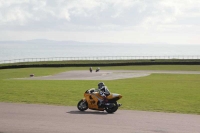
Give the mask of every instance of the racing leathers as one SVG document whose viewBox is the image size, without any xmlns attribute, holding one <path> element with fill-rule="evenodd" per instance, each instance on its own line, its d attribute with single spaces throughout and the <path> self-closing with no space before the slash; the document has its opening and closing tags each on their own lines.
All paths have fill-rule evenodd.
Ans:
<svg viewBox="0 0 200 133">
<path fill-rule="evenodd" d="M 110 91 L 108 90 L 107 86 L 102 86 L 102 88 L 98 89 L 92 89 L 94 90 L 90 92 L 100 92 L 98 93 L 102 96 L 103 100 L 99 100 L 99 106 L 101 106 L 101 105 L 106 103 L 108 101 L 106 97 L 110 95 Z"/>
</svg>

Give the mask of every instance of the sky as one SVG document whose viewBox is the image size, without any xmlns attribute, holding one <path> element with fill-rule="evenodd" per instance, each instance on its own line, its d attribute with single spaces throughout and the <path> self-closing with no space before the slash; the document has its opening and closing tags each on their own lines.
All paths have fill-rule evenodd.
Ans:
<svg viewBox="0 0 200 133">
<path fill-rule="evenodd" d="M 61 41 L 65 41 L 69 40 L 85 42 L 101 42 L 124 43 L 145 43 L 168 44 L 191 44 L 200 45 L 200 0 L 0 0 L 0 41 L 24 40 L 39 39 L 45 39 Z"/>
</svg>

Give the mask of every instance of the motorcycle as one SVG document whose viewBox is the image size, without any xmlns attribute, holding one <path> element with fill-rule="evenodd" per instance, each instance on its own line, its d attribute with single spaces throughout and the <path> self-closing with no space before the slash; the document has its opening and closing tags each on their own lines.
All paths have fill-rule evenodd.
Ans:
<svg viewBox="0 0 200 133">
<path fill-rule="evenodd" d="M 89 69 L 92 74 L 92 67 L 89 68 L 91 69 Z"/>
<path fill-rule="evenodd" d="M 100 70 L 100 68 L 98 68 L 97 67 L 96 72 L 99 72 Z"/>
<path fill-rule="evenodd" d="M 100 94 L 100 92 L 94 92 L 94 89 L 88 89 L 90 90 L 86 90 L 86 92 L 84 94 L 84 98 L 79 101 L 77 105 L 77 107 L 80 111 L 84 111 L 88 109 L 102 111 L 106 110 L 107 113 L 113 113 L 117 111 L 118 109 L 122 104 L 117 103 L 118 100 L 122 98 L 122 95 L 114 93 L 109 93 L 111 94 L 106 97 L 106 99 L 107 99 L 105 103 L 102 104 L 103 100 L 103 98 Z"/>
</svg>

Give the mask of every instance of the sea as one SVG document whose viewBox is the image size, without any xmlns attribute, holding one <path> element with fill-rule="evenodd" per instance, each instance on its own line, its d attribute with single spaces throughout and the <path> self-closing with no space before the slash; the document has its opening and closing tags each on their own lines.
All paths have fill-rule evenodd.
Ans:
<svg viewBox="0 0 200 133">
<path fill-rule="evenodd" d="M 32 44 L 34 43 L 28 44 L 8 44 L 10 43 L 2 44 L 1 42 L 0 47 L 0 61 L 9 60 L 19 59 L 32 58 L 42 58 L 63 57 L 103 57 L 110 56 L 114 57 L 125 56 L 147 56 L 145 57 L 152 56 L 183 56 L 185 57 L 194 56 L 194 58 L 199 58 L 200 56 L 200 45 L 182 45 L 150 44 L 97 44 L 63 44 L 50 44 L 52 43 L 42 44 L 38 43 Z"/>
</svg>

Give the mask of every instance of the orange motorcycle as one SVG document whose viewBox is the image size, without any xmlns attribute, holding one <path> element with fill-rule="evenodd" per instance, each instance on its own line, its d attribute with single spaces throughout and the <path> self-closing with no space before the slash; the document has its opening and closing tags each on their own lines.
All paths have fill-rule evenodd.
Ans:
<svg viewBox="0 0 200 133">
<path fill-rule="evenodd" d="M 122 98 L 122 95 L 114 93 L 109 93 L 111 94 L 106 97 L 107 101 L 102 104 L 103 98 L 100 94 L 100 92 L 95 92 L 94 89 L 91 89 L 87 90 L 84 94 L 84 98 L 79 101 L 77 107 L 80 111 L 84 111 L 88 109 L 88 108 L 94 110 L 102 111 L 106 110 L 106 112 L 111 113 L 113 113 L 117 111 L 118 109 L 122 104 L 117 103 L 118 100 Z"/>
</svg>

